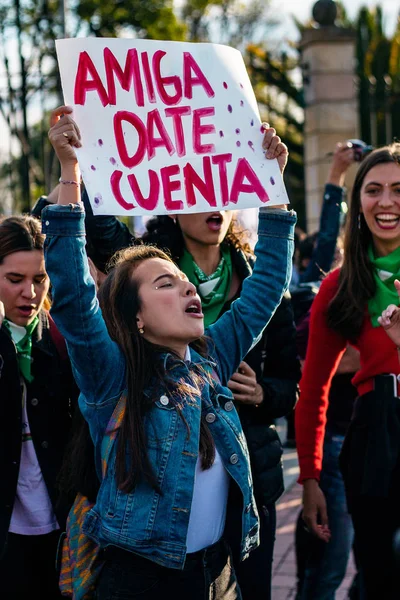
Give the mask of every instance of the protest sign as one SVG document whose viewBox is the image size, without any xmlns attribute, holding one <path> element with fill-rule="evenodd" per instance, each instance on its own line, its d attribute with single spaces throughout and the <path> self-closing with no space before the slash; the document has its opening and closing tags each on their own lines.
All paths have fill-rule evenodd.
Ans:
<svg viewBox="0 0 400 600">
<path fill-rule="evenodd" d="M 205 212 L 215 210 L 249 208 L 288 202 L 277 160 L 265 160 L 261 145 L 263 137 L 256 100 L 240 52 L 222 45 L 123 39 L 76 38 L 55 41 L 65 102 L 74 108 L 74 117 L 81 131 L 83 145 L 77 152 L 83 179 L 95 214 L 138 215 Z"/>
</svg>

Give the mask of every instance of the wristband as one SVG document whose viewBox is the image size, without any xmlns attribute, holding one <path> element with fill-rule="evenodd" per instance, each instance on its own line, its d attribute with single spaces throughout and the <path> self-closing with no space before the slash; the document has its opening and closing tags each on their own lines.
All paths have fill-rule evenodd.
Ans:
<svg viewBox="0 0 400 600">
<path fill-rule="evenodd" d="M 80 182 L 79 182 L 72 180 L 63 180 L 60 176 L 59 181 L 59 183 L 64 184 L 77 185 L 75 186 L 80 187 Z"/>
</svg>

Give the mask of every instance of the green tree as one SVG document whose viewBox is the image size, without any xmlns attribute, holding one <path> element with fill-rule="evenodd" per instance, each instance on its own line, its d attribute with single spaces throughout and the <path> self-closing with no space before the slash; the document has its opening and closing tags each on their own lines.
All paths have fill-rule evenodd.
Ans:
<svg viewBox="0 0 400 600">
<path fill-rule="evenodd" d="M 100 0 L 80 0 L 76 6 L 75 12 L 80 27 L 87 27 L 88 33 L 100 37 L 115 37 L 125 33 L 142 38 L 165 40 L 175 40 L 182 41 L 186 36 L 185 27 L 179 20 L 174 12 L 172 0 L 148 0 L 144 2 L 140 0 L 119 0 L 115 2 Z"/>
</svg>

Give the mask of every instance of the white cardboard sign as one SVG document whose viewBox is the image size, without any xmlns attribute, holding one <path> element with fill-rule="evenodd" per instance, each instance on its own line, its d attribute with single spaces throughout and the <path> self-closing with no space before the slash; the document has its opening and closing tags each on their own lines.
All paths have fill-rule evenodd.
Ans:
<svg viewBox="0 0 400 600">
<path fill-rule="evenodd" d="M 74 108 L 74 117 L 80 128 L 83 147 L 76 150 L 82 174 L 95 214 L 138 215 L 177 213 L 193 213 L 229 209 L 239 209 L 289 203 L 277 161 L 266 159 L 261 146 L 263 136 L 257 104 L 240 51 L 223 45 L 120 39 L 76 38 L 55 41 L 65 102 Z"/>
</svg>

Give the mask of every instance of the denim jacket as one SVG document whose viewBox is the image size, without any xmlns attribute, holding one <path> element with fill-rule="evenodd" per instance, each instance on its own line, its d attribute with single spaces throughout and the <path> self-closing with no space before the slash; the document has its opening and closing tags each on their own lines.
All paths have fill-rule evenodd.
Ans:
<svg viewBox="0 0 400 600">
<path fill-rule="evenodd" d="M 295 269 L 293 270 L 290 291 L 294 291 L 301 284 L 313 282 L 319 282 L 330 270 L 335 256 L 335 252 L 340 226 L 342 211 L 342 203 L 345 197 L 345 189 L 330 183 L 326 183 L 324 191 L 323 201 L 318 230 L 317 242 L 310 261 L 304 272 L 300 273 Z"/>
<path fill-rule="evenodd" d="M 260 214 L 259 239 L 256 249 L 257 259 L 253 275 L 244 281 L 241 297 L 233 303 L 230 310 L 205 332 L 210 339 L 210 355 L 206 360 L 191 348 L 191 360 L 188 364 L 168 353 L 160 357 L 169 376 L 192 386 L 194 392 L 190 399 L 174 398 L 174 394 L 164 389 L 161 382 L 155 380 L 145 392 L 154 402 L 144 419 L 149 458 L 157 481 L 161 489 L 160 494 L 145 481 L 140 482 L 130 494 L 117 489 L 115 475 L 116 443 L 111 452 L 106 475 L 102 482 L 95 506 L 88 514 L 84 526 L 86 533 L 102 547 L 112 544 L 143 556 L 169 568 L 183 568 L 186 555 L 186 539 L 193 492 L 196 463 L 199 451 L 200 415 L 204 413 L 225 468 L 240 489 L 243 497 L 241 559 L 259 544 L 259 526 L 246 441 L 227 384 L 243 358 L 257 341 L 280 301 L 290 281 L 295 217 L 292 213 L 275 211 Z M 67 342 L 75 377 L 81 392 L 79 403 L 83 414 L 88 422 L 95 447 L 97 465 L 99 465 L 102 438 L 118 399 L 126 388 L 125 358 L 117 344 L 110 338 L 98 304 L 94 283 L 90 275 L 85 250 L 84 212 L 81 205 L 47 207 L 43 212 L 43 231 L 46 235 L 45 249 L 46 267 L 52 284 L 53 296 L 52 316 Z M 190 429 L 190 436 L 177 408 L 177 403 Z M 204 369 L 210 373 L 211 378 L 204 377 Z M 198 374 L 203 374 L 200 386 Z"/>
</svg>

